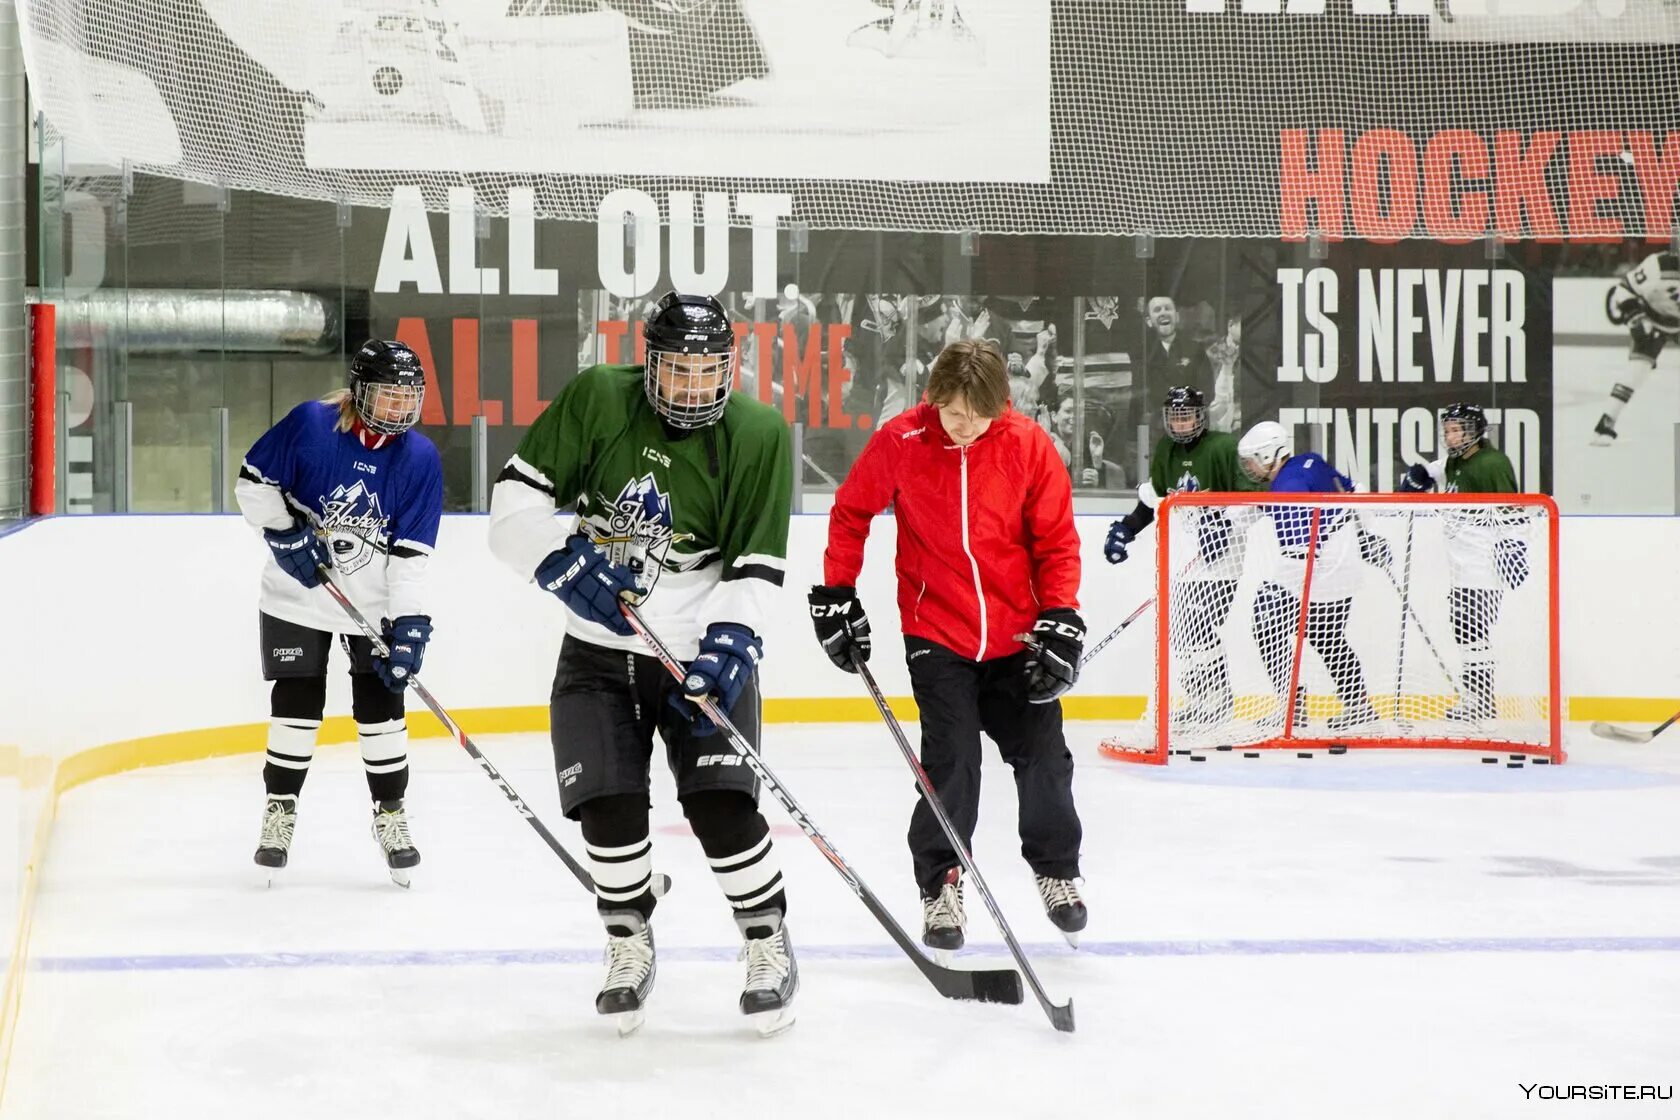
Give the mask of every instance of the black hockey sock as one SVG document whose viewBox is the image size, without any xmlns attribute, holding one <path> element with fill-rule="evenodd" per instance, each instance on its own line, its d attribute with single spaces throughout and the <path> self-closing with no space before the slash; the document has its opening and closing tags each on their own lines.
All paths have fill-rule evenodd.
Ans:
<svg viewBox="0 0 1680 1120">
<path fill-rule="evenodd" d="M 407 751 L 408 737 L 402 694 L 390 692 L 373 673 L 352 673 L 352 712 L 357 723 L 358 739 L 370 794 L 375 802 L 400 801 L 405 797 L 409 779 Z"/>
<path fill-rule="evenodd" d="M 271 718 L 263 775 L 266 792 L 272 796 L 299 796 L 312 759 L 325 704 L 326 679 L 321 677 L 286 677 L 274 681 L 271 691 Z"/>
<path fill-rule="evenodd" d="M 684 812 L 701 845 L 723 892 L 736 913 L 773 909 L 786 915 L 787 902 L 779 864 L 766 821 L 749 795 L 738 791 L 711 790 L 694 793 L 681 800 Z"/>
<path fill-rule="evenodd" d="M 598 911 L 604 914 L 615 911 L 633 910 L 649 921 L 657 901 L 652 890 L 652 867 L 648 801 L 644 793 L 597 797 L 578 807 L 589 869 L 595 884 Z"/>
</svg>

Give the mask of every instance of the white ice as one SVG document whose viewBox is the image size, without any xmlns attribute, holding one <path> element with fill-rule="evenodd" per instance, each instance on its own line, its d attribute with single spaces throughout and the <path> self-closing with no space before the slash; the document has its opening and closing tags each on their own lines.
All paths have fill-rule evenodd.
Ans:
<svg viewBox="0 0 1680 1120">
<path fill-rule="evenodd" d="M 1002 764 L 989 763 L 976 855 L 1052 997 L 1075 999 L 1077 1034 L 1056 1034 L 1033 1001 L 1011 1008 L 944 1001 L 903 958 L 814 847 L 766 800 L 788 881 L 803 982 L 795 1028 L 760 1041 L 734 1007 L 742 974 L 734 926 L 662 775 L 655 785 L 656 862 L 677 881 L 654 918 L 662 960 L 646 1027 L 627 1040 L 593 1012 L 602 936 L 591 901 L 462 751 L 440 740 L 416 743 L 410 802 L 422 861 L 410 892 L 391 885 L 369 835 L 366 790 L 353 748 L 323 748 L 306 787 L 291 868 L 268 890 L 251 861 L 263 798 L 256 755 L 107 777 L 66 794 L 45 869 L 4 1116 L 10 1118 L 621 1117 L 1511 1117 L 1536 1115 L 1521 1085 L 1670 1085 L 1680 1078 L 1680 742 L 1632 746 L 1573 738 L 1567 766 L 1512 769 L 1456 754 L 1180 759 L 1160 769 L 1103 761 L 1094 748 L 1105 727 L 1071 724 L 1091 921 L 1077 954 L 1045 922 L 1014 836 L 1014 789 Z M 907 768 L 879 725 L 769 728 L 768 758 L 797 798 L 914 936 L 919 918 L 903 837 L 914 789 Z M 492 736 L 480 744 L 559 837 L 580 852 L 576 827 L 560 818 L 545 736 Z M 1006 965 L 1000 941 L 971 888 L 969 965 Z M 1628 1115 L 1628 1104 L 1574 1102 L 1569 1116 Z M 1673 1099 L 1638 1114 L 1676 1115 Z"/>
</svg>

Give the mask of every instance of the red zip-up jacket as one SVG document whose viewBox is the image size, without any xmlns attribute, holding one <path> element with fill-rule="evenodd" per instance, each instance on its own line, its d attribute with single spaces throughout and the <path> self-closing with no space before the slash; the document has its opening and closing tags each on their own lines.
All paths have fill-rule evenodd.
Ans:
<svg viewBox="0 0 1680 1120">
<path fill-rule="evenodd" d="M 905 634 L 929 640 L 980 662 L 1020 651 L 1015 635 L 1030 631 L 1039 611 L 1052 607 L 1076 608 L 1081 568 L 1069 476 L 1045 430 L 1009 407 L 967 448 L 951 443 L 934 406 L 924 403 L 891 419 L 872 436 L 835 495 L 824 562 L 824 582 L 831 586 L 855 586 L 872 517 L 893 505 L 898 521 L 897 570 L 899 607 Z"/>
</svg>

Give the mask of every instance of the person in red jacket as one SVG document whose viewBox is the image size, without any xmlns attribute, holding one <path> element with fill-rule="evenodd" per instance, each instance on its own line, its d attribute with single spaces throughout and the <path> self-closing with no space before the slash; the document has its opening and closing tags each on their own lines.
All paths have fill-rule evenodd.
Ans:
<svg viewBox="0 0 1680 1120">
<path fill-rule="evenodd" d="M 835 665 L 853 673 L 871 654 L 870 625 L 854 590 L 872 517 L 892 505 L 898 521 L 898 599 L 914 696 L 921 711 L 921 760 L 938 795 L 967 845 L 977 824 L 981 775 L 981 733 L 991 736 L 1016 775 L 1022 854 L 1032 868 L 1049 919 L 1074 943 L 1088 911 L 1079 893 L 1081 825 L 1072 796 L 1072 757 L 1064 739 L 1060 698 L 1076 681 L 1085 629 L 1077 608 L 1080 562 L 1069 477 L 1047 432 L 1011 407 L 1005 360 L 995 343 L 981 340 L 952 342 L 934 360 L 924 402 L 888 421 L 872 436 L 834 496 L 822 584 L 810 590 L 809 603 L 818 639 Z M 913 812 L 908 839 L 924 909 L 923 943 L 943 952 L 962 947 L 965 926 L 958 858 L 924 799 Z"/>
</svg>

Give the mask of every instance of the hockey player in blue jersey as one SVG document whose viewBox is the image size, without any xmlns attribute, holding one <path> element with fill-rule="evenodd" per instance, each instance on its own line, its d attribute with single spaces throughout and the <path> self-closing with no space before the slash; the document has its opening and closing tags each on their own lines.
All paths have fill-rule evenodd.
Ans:
<svg viewBox="0 0 1680 1120">
<path fill-rule="evenodd" d="M 1328 669 L 1340 702 L 1340 711 L 1326 721 L 1332 733 L 1371 724 L 1378 717 L 1367 692 L 1361 661 L 1345 635 L 1353 597 L 1363 574 L 1360 561 L 1387 568 L 1391 561 L 1391 549 L 1382 537 L 1366 532 L 1352 509 L 1305 505 L 1260 507 L 1272 520 L 1280 552 L 1275 572 L 1260 585 L 1253 606 L 1253 632 L 1280 703 L 1269 719 L 1280 723 L 1291 683 L 1291 663 L 1301 610 L 1301 589 L 1305 583 L 1307 550 L 1316 541 L 1304 636 Z M 1352 493 L 1354 482 L 1315 452 L 1294 453 L 1289 435 L 1277 422 L 1263 421 L 1251 427 L 1238 444 L 1239 461 L 1250 478 L 1277 493 Z M 1305 723 L 1304 695 L 1296 691 L 1294 725 Z M 1313 509 L 1319 512 L 1315 538 Z"/>
<path fill-rule="evenodd" d="M 369 340 L 349 364 L 349 387 L 298 406 L 257 440 L 241 465 L 235 495 L 245 519 L 261 533 L 272 554 L 263 572 L 259 602 L 263 678 L 271 683 L 271 718 L 264 772 L 267 800 L 255 862 L 272 875 L 286 865 L 299 799 L 324 713 L 328 654 L 335 633 L 350 663 L 352 707 L 373 808 L 373 832 L 393 880 L 404 887 L 420 857 L 410 837 L 404 802 L 409 776 L 403 690 L 421 665 L 432 628 L 423 603 L 424 578 L 439 526 L 443 491 L 439 453 L 427 436 L 410 430 L 420 417 L 426 379 L 419 358 L 403 343 Z M 391 656 L 382 659 L 320 583 L 322 565 L 365 616 L 383 619 L 383 636 Z"/>
</svg>

